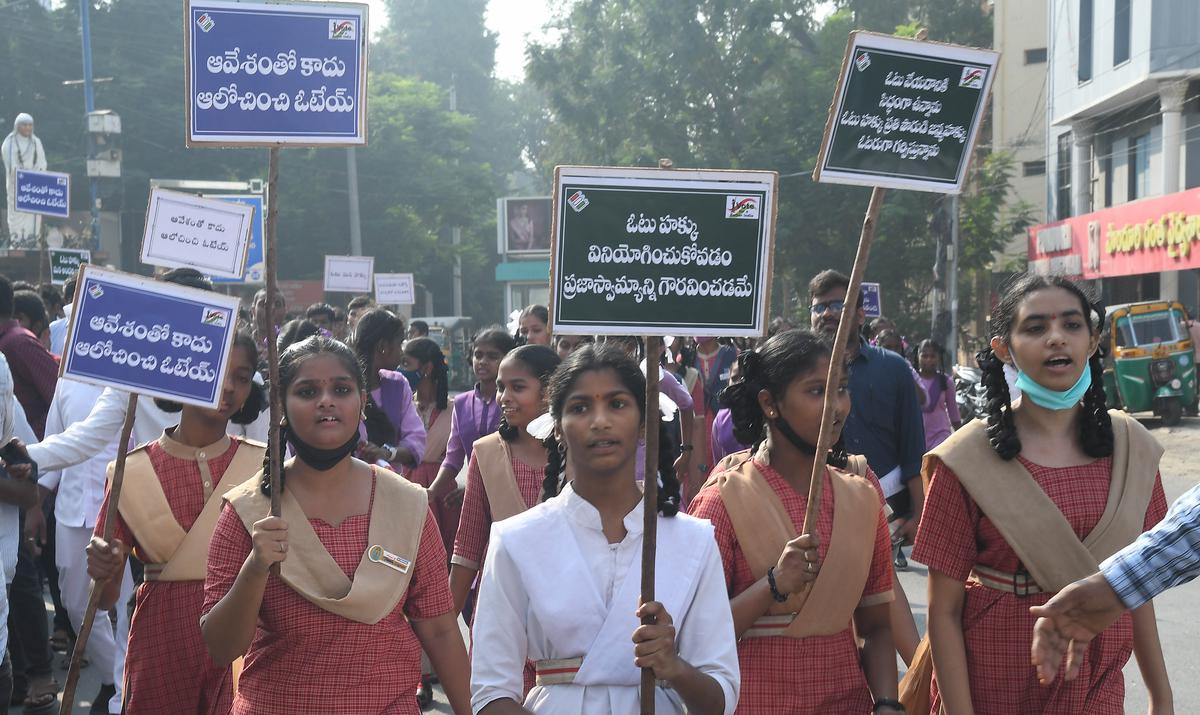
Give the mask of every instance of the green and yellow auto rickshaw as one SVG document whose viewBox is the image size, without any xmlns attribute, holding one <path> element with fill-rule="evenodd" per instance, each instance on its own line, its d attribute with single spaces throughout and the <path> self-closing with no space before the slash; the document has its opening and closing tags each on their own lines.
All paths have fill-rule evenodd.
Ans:
<svg viewBox="0 0 1200 715">
<path fill-rule="evenodd" d="M 1105 335 L 1109 350 L 1109 363 L 1103 373 L 1108 406 L 1131 412 L 1152 411 L 1167 426 L 1178 424 L 1185 411 L 1196 415 L 1197 395 L 1194 347 L 1189 335 L 1186 311 L 1181 303 L 1170 301 L 1153 301 L 1112 306 L 1107 309 Z"/>
</svg>

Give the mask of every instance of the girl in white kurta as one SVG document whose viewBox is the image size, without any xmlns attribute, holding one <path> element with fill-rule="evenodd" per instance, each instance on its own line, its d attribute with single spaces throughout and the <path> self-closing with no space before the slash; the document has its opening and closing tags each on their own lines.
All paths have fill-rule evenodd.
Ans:
<svg viewBox="0 0 1200 715">
<path fill-rule="evenodd" d="M 638 712 L 640 667 L 653 668 L 658 684 L 655 694 L 657 713 L 731 714 L 737 703 L 740 681 L 733 626 L 721 563 L 709 522 L 676 514 L 679 488 L 667 458 L 661 469 L 654 601 L 639 608 L 643 522 L 642 494 L 634 479 L 634 459 L 644 420 L 645 379 L 637 365 L 615 346 L 602 344 L 577 348 L 552 377 L 547 390 L 554 427 L 542 504 L 492 527 L 473 631 L 472 706 L 475 713 L 572 713 L 598 714 Z M 522 701 L 522 670 L 527 659 L 536 663 L 537 684 Z M 656 625 L 639 626 L 642 615 L 654 615 Z M 559 490 L 563 470 L 573 479 Z"/>
</svg>

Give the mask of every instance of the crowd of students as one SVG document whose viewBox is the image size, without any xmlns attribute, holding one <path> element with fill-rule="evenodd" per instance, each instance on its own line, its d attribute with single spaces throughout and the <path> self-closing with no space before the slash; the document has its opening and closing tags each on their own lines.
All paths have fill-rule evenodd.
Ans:
<svg viewBox="0 0 1200 715">
<path fill-rule="evenodd" d="M 1156 466 L 1162 449 L 1136 421 L 1105 409 L 1097 350 L 1102 307 L 1067 279 L 1025 276 L 1012 283 L 993 313 L 989 346 L 978 355 L 989 393 L 988 418 L 961 426 L 937 344 L 921 341 L 910 365 L 885 325 L 868 341 L 860 296 L 849 296 L 846 276 L 823 270 L 809 285 L 811 330 L 777 319 L 763 341 L 668 339 L 657 355 L 633 337 L 553 336 L 545 306 L 528 306 L 513 331 L 493 325 L 476 332 L 469 351 L 475 386 L 450 398 L 446 356 L 424 327 L 356 297 L 343 311 L 320 303 L 295 316 L 260 292 L 245 312 L 217 410 L 140 399 L 113 538 L 105 541 L 106 481 L 128 399 L 116 390 L 56 381 L 52 317 L 0 276 L 0 429 L 8 478 L 0 479 L 0 550 L 11 613 L 0 690 L 33 714 L 56 708 L 42 591 L 43 572 L 61 604 L 64 650 L 86 604 L 90 577 L 117 621 L 98 619 L 86 652 L 105 677 L 93 713 L 414 713 L 428 702 L 436 679 L 456 713 L 635 713 L 642 667 L 654 670 L 658 713 L 1123 712 L 1125 661 L 1136 654 L 1156 714 L 1173 710 L 1151 602 L 1087 639 L 1066 680 L 1050 664 L 1067 651 L 1073 632 L 1049 599 L 1162 520 L 1167 508 Z M 277 328 L 284 464 L 279 479 L 282 516 L 270 516 L 264 347 Z M 826 456 L 815 453 L 836 326 L 846 310 L 853 311 L 846 373 L 833 400 L 837 441 Z M 895 573 L 896 545 L 915 541 L 913 557 L 930 568 L 928 633 L 923 642 Z M 655 602 L 639 602 L 645 478 L 659 482 Z M 815 524 L 802 532 L 814 459 L 827 462 Z M 660 431 L 657 473 L 643 474 L 644 430 Z M 664 409 L 645 414 L 646 375 L 658 368 Z M 160 279 L 211 290 L 197 272 L 178 268 Z M 1041 675 L 1030 664 L 1036 620 L 1043 614 Z M 1009 390 L 1004 366 L 1015 369 L 1020 401 Z M 899 683 L 896 655 L 910 668 Z M 459 617 L 471 628 L 467 650 Z"/>
</svg>

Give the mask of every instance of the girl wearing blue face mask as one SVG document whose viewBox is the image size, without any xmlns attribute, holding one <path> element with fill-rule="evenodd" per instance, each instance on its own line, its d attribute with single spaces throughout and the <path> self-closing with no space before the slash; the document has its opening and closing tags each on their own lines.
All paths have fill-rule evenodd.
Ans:
<svg viewBox="0 0 1200 715">
<path fill-rule="evenodd" d="M 407 378 L 413 387 L 414 403 L 426 432 L 426 448 L 415 466 L 405 468 L 401 473 L 410 480 L 428 489 L 436 477 L 445 455 L 452 422 L 452 413 L 448 399 L 448 368 L 444 354 L 436 342 L 425 337 L 408 340 L 404 345 L 400 372 Z M 459 519 L 460 503 L 452 508 L 439 499 L 431 499 L 430 504 L 438 521 L 447 553 L 451 551 Z"/>
<path fill-rule="evenodd" d="M 374 309 L 363 315 L 356 324 L 351 343 L 364 369 L 368 398 L 360 431 L 361 443 L 356 456 L 370 463 L 385 463 L 397 470 L 417 466 L 425 452 L 426 431 L 413 400 L 413 378 L 397 370 L 402 360 L 405 330 L 404 321 L 386 309 Z"/>
<path fill-rule="evenodd" d="M 905 682 L 910 693 L 928 692 L 929 712 L 976 713 L 1124 713 L 1124 665 L 1134 652 L 1149 692 L 1151 713 L 1172 712 L 1172 699 L 1151 603 L 1124 617 L 1090 644 L 1079 679 L 1042 686 L 1029 664 L 1034 617 L 1028 612 L 1162 519 L 1167 508 L 1157 469 L 1162 449 L 1140 424 L 1120 412 L 1106 411 L 1098 330 L 1104 314 L 1077 285 L 1065 278 L 1023 275 L 1010 286 L 992 314 L 990 346 L 978 355 L 988 393 L 988 419 L 971 422 L 927 454 L 922 470 L 928 492 L 912 558 L 929 566 L 928 648 L 921 649 Z M 1003 366 L 1015 367 L 1022 398 L 1011 401 Z M 920 681 L 932 671 L 931 687 Z"/>
</svg>

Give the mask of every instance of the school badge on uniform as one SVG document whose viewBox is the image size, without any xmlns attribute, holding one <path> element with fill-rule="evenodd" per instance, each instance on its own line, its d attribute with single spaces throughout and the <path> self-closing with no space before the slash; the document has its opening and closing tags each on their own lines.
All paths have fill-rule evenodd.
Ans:
<svg viewBox="0 0 1200 715">
<path fill-rule="evenodd" d="M 402 574 L 407 574 L 411 567 L 411 561 L 403 558 L 386 550 L 380 545 L 372 545 L 368 551 L 368 557 L 370 561 L 382 564 L 396 570 Z"/>
</svg>

